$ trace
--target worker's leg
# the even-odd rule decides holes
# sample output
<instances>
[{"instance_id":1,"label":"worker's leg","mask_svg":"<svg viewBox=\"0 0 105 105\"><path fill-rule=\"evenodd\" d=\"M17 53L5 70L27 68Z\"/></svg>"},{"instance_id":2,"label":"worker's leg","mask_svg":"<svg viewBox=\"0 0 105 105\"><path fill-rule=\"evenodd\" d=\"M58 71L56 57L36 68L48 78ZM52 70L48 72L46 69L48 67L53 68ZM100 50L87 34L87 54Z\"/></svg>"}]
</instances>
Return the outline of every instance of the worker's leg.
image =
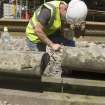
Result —
<instances>
[{"instance_id":1,"label":"worker's leg","mask_svg":"<svg viewBox=\"0 0 105 105\"><path fill-rule=\"evenodd\" d=\"M33 43L28 39L26 39L26 42L29 49L35 51L46 51L46 45L42 43L38 43L38 44Z\"/></svg>"}]
</instances>

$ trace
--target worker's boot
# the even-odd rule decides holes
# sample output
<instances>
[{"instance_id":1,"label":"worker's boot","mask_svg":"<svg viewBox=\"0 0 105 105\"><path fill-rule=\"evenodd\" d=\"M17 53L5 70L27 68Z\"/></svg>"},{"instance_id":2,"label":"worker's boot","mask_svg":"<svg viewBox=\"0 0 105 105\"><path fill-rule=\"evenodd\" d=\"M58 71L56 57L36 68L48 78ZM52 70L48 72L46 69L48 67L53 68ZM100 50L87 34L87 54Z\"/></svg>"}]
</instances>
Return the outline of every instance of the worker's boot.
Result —
<instances>
[{"instance_id":1,"label":"worker's boot","mask_svg":"<svg viewBox=\"0 0 105 105\"><path fill-rule=\"evenodd\" d=\"M48 46L46 49L46 52L50 55L50 59L48 64L46 68L45 67L44 76L45 76L57 78L61 78L62 71L61 64L61 53L60 52L56 52L52 51L52 48L51 50Z\"/></svg>"}]
</instances>

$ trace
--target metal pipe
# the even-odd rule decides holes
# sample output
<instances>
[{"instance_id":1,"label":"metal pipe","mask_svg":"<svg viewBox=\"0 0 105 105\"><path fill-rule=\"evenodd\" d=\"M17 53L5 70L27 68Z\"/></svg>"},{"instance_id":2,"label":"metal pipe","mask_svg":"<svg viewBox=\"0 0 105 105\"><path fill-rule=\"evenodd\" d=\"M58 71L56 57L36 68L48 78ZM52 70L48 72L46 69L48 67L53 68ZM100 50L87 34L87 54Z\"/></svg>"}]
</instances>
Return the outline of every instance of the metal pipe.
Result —
<instances>
[{"instance_id":1,"label":"metal pipe","mask_svg":"<svg viewBox=\"0 0 105 105\"><path fill-rule=\"evenodd\" d=\"M26 17L24 18L28 19L28 0L26 0L26 12L25 13Z\"/></svg>"},{"instance_id":2,"label":"metal pipe","mask_svg":"<svg viewBox=\"0 0 105 105\"><path fill-rule=\"evenodd\" d=\"M90 21L86 21L86 25L93 25L97 26L95 25L101 26L105 26L105 22L96 22Z\"/></svg>"},{"instance_id":3,"label":"metal pipe","mask_svg":"<svg viewBox=\"0 0 105 105\"><path fill-rule=\"evenodd\" d=\"M18 18L17 14L17 10L18 0L16 0L16 20Z\"/></svg>"},{"instance_id":4,"label":"metal pipe","mask_svg":"<svg viewBox=\"0 0 105 105\"><path fill-rule=\"evenodd\" d=\"M97 29L104 30L105 28L105 22L96 22L90 21L86 21L86 29Z\"/></svg>"},{"instance_id":5,"label":"metal pipe","mask_svg":"<svg viewBox=\"0 0 105 105\"><path fill-rule=\"evenodd\" d=\"M22 20L22 0L20 0L20 17Z\"/></svg>"},{"instance_id":6,"label":"metal pipe","mask_svg":"<svg viewBox=\"0 0 105 105\"><path fill-rule=\"evenodd\" d=\"M90 36L88 35L95 36L105 36L105 30L94 30L88 29L90 30L86 29L85 34L85 35Z\"/></svg>"}]
</instances>

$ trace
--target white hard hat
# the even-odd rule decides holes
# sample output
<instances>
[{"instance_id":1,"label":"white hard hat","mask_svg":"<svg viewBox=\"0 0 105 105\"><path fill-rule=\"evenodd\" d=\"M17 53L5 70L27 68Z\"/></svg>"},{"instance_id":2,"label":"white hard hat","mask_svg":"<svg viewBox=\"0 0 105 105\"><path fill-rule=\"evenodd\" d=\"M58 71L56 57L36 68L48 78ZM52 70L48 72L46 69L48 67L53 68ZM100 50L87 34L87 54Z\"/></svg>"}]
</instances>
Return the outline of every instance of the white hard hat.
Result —
<instances>
[{"instance_id":1,"label":"white hard hat","mask_svg":"<svg viewBox=\"0 0 105 105\"><path fill-rule=\"evenodd\" d=\"M68 5L67 13L66 14L66 18L68 23L75 23L73 24L77 23L81 23L80 22L85 20L87 15L88 10L86 5L83 1L79 0L71 0Z\"/></svg>"}]
</instances>

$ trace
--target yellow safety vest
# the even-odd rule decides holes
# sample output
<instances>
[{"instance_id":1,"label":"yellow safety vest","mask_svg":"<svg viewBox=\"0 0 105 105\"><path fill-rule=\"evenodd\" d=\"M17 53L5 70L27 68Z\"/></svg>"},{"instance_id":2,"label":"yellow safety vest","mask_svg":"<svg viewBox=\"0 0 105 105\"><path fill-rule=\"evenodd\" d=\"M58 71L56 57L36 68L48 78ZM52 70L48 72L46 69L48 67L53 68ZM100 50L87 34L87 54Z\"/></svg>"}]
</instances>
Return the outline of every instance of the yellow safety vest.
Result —
<instances>
[{"instance_id":1,"label":"yellow safety vest","mask_svg":"<svg viewBox=\"0 0 105 105\"><path fill-rule=\"evenodd\" d=\"M60 1L50 1L52 2L47 2L42 5L35 11L33 16L30 20L26 29L26 32L27 38L30 38L28 39L34 43L37 43L41 42L39 38L38 39L37 35L34 30L35 25L39 22L37 18L37 17L40 12L43 5L49 9L50 9L51 13L51 17L48 23L48 25L45 29L44 31L47 35L47 36L52 34L54 32L61 27L61 21L59 9Z\"/></svg>"}]
</instances>

